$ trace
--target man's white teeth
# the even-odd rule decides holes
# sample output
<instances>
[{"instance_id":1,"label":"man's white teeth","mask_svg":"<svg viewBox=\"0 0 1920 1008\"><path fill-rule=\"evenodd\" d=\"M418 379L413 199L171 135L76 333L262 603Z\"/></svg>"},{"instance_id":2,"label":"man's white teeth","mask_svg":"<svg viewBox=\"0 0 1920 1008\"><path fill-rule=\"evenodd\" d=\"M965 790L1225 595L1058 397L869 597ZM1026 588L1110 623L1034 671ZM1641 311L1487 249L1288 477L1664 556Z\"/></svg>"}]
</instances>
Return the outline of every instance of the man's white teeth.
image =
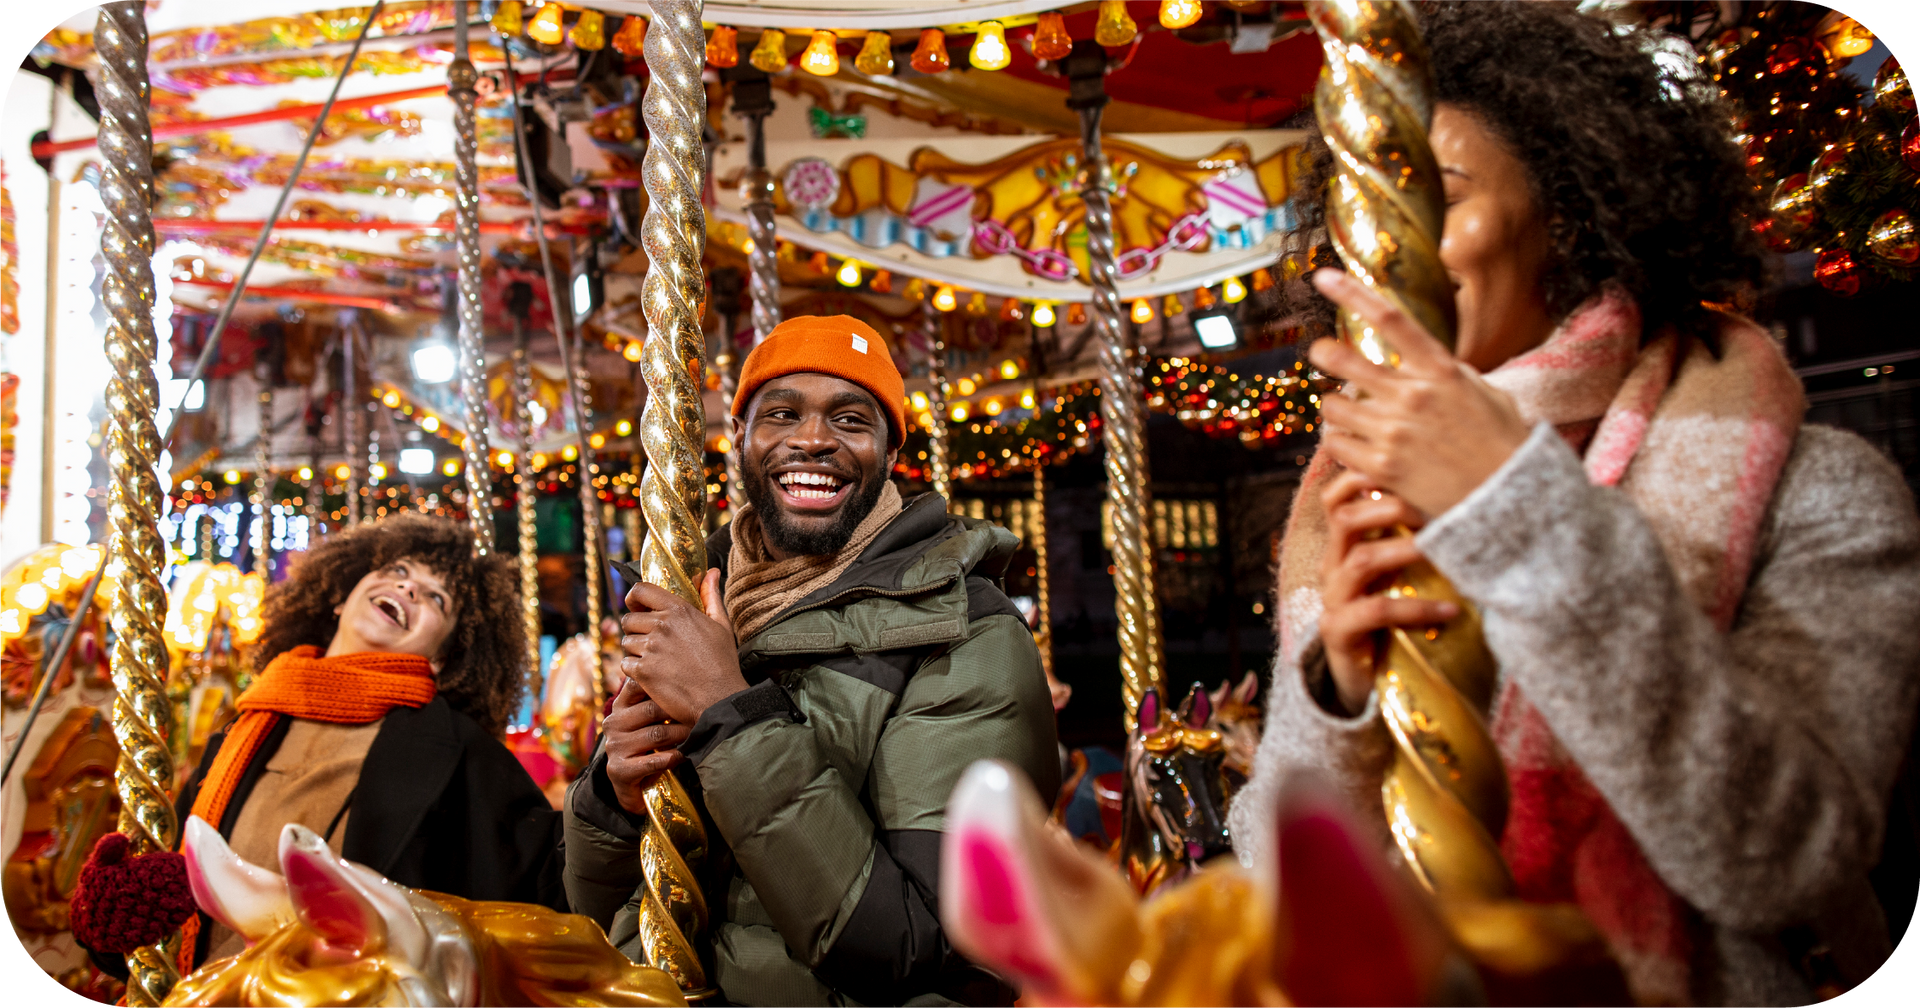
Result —
<instances>
[{"instance_id":1,"label":"man's white teeth","mask_svg":"<svg viewBox=\"0 0 1920 1008\"><path fill-rule=\"evenodd\" d=\"M842 480L829 474L805 472L787 472L777 478L789 494L798 499L814 499L823 500L833 498L842 484Z\"/></svg>"}]
</instances>

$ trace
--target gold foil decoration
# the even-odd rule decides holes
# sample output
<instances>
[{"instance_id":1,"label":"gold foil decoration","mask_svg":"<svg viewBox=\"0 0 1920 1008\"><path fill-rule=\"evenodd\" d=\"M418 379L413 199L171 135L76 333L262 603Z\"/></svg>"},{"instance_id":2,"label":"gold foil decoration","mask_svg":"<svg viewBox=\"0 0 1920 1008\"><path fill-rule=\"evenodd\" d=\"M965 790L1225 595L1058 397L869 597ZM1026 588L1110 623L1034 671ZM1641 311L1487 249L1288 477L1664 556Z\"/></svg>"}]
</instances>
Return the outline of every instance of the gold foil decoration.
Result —
<instances>
[{"instance_id":1,"label":"gold foil decoration","mask_svg":"<svg viewBox=\"0 0 1920 1008\"><path fill-rule=\"evenodd\" d=\"M99 149L104 161L99 188L106 212L101 251L107 267L101 295L108 314L104 348L113 375L106 388L105 450L109 461L108 514L108 564L117 571L110 618L115 637L110 664L116 694L111 720L121 756L114 780L121 806L118 829L130 838L135 853L173 850L179 829L169 791L175 777L169 732L173 719L165 684L171 663L161 633L168 602L161 582L167 551L157 525L163 499L156 468L162 448L155 420L159 393L153 367L158 343L152 317L156 296L151 262L156 243L149 210L152 202L152 143L149 116L148 37L142 2L129 0L101 5L94 37L100 64L96 89L100 104ZM177 933L128 954L127 1003L138 1006L156 1005L176 983Z\"/></svg>"},{"instance_id":2,"label":"gold foil decoration","mask_svg":"<svg viewBox=\"0 0 1920 1008\"><path fill-rule=\"evenodd\" d=\"M1329 184L1327 221L1331 239L1349 272L1411 316L1450 348L1453 341L1453 293L1438 254L1445 207L1441 176L1426 138L1433 105L1430 63L1410 4L1372 0L1326 0L1307 7L1327 56L1315 97L1316 113L1338 168ZM1376 683L1382 714L1396 744L1395 760L1381 784L1387 823L1414 876L1444 901L1503 899L1514 887L1497 845L1508 808L1507 781L1502 762L1484 721L1497 670L1481 634L1478 612L1430 564L1423 561L1398 573L1386 594L1457 602L1461 615L1425 634L1399 627L1390 632ZM1341 312L1342 334L1371 359L1397 366L1398 356L1356 312Z\"/></svg>"},{"instance_id":3,"label":"gold foil decoration","mask_svg":"<svg viewBox=\"0 0 1920 1008\"><path fill-rule=\"evenodd\" d=\"M652 140L641 165L648 206L640 229L650 265L641 290L647 333L640 367L649 392L638 431L648 462L639 490L648 531L638 564L643 577L699 607L697 584L707 568L703 522L706 505L704 462L705 420L702 385L694 376L706 374L706 343L701 323L705 286L702 264L706 221L701 196L705 156L700 132L706 120L706 95L701 80L704 46L699 0L656 0L643 51L650 76L643 100L643 116ZM646 882L639 910L639 934L649 963L671 973L692 1001L706 995L707 980L693 941L706 925L706 903L690 869L706 855L705 833L677 779L668 773L645 790L648 820L639 855Z\"/></svg>"}]
</instances>

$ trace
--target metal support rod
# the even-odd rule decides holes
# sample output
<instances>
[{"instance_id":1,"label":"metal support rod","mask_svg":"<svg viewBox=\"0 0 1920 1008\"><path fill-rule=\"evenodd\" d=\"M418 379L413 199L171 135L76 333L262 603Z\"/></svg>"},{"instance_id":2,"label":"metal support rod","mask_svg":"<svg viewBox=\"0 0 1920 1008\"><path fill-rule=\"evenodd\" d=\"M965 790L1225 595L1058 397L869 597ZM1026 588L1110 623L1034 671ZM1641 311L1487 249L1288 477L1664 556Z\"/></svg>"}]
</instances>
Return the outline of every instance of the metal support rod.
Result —
<instances>
[{"instance_id":1,"label":"metal support rod","mask_svg":"<svg viewBox=\"0 0 1920 1008\"><path fill-rule=\"evenodd\" d=\"M755 347L782 321L781 288L777 257L777 235L775 222L774 181L766 166L764 124L767 112L747 115L749 139L749 167L740 185L753 250L749 253L749 284Z\"/></svg>"},{"instance_id":2,"label":"metal support rod","mask_svg":"<svg viewBox=\"0 0 1920 1008\"><path fill-rule=\"evenodd\" d=\"M271 519L273 478L270 472L274 397L270 375L263 377L258 397L259 411L259 430L255 447L255 473L250 504L253 513L254 533L258 539L258 546L253 546L249 537L253 568L271 583Z\"/></svg>"},{"instance_id":3,"label":"metal support rod","mask_svg":"<svg viewBox=\"0 0 1920 1008\"><path fill-rule=\"evenodd\" d=\"M1053 676L1053 655L1051 643L1050 582L1046 504L1046 463L1036 458L1033 474L1033 500L1029 540L1035 553L1036 605L1034 638L1046 675ZM1036 385L1034 393L1038 404L1038 390Z\"/></svg>"},{"instance_id":4,"label":"metal support rod","mask_svg":"<svg viewBox=\"0 0 1920 1008\"><path fill-rule=\"evenodd\" d=\"M934 306L935 285L926 285L922 322L929 353L929 441L927 465L927 477L932 490L946 501L948 509L952 510L948 428L948 405L950 392L946 372L945 318Z\"/></svg>"},{"instance_id":5,"label":"metal support rod","mask_svg":"<svg viewBox=\"0 0 1920 1008\"><path fill-rule=\"evenodd\" d=\"M1108 166L1102 150L1100 127L1106 97L1101 79L1106 63L1105 51L1091 40L1082 40L1068 57L1072 96L1067 103L1080 114L1085 181L1081 193L1086 210L1087 247L1097 351L1108 506L1111 510L1112 546L1121 671L1127 724L1133 727L1141 699L1150 691L1161 693L1161 709L1166 709L1162 648L1153 565L1145 414L1137 361L1126 330L1117 285Z\"/></svg>"},{"instance_id":6,"label":"metal support rod","mask_svg":"<svg viewBox=\"0 0 1920 1008\"><path fill-rule=\"evenodd\" d=\"M562 357L577 435L578 490L581 504L586 597L586 630L594 671L592 693L596 710L604 710L606 697L603 643L601 627L606 572L603 523L596 481L598 474L597 450L591 442L594 421L590 385L584 366L585 347L576 328L571 339L560 339ZM591 247L575 250L575 257L595 254Z\"/></svg>"},{"instance_id":7,"label":"metal support rod","mask_svg":"<svg viewBox=\"0 0 1920 1008\"><path fill-rule=\"evenodd\" d=\"M467 510L476 555L488 555L494 547L493 495L488 445L487 392L484 319L482 313L476 104L478 73L469 58L467 3L455 2L455 57L448 70L448 93L454 103L455 205L455 241L458 266L458 333L465 427L463 446L468 493Z\"/></svg>"},{"instance_id":8,"label":"metal support rod","mask_svg":"<svg viewBox=\"0 0 1920 1008\"><path fill-rule=\"evenodd\" d=\"M533 443L533 421L531 409L534 392L525 310L515 292L510 291L508 298L515 340L513 359L515 399L515 422L520 435L516 455L516 510L518 522L518 553L522 614L527 640L528 681L530 693L537 701L541 694L543 675L540 659L540 606L538 570L537 475L532 465ZM524 301L530 305L532 292L528 286Z\"/></svg>"},{"instance_id":9,"label":"metal support rod","mask_svg":"<svg viewBox=\"0 0 1920 1008\"><path fill-rule=\"evenodd\" d=\"M157 299L151 265L155 243L150 214L153 184L147 65L148 35L141 1L102 4L94 33L99 62L101 197L107 212L101 247L107 270L101 294L109 315L104 348L113 374L106 388L105 448L109 463L108 511L109 541L103 564L119 565L111 621L114 638L110 662L115 690L112 723L121 752L114 780L121 805L118 828L132 843L135 853L173 850L179 827L169 793L175 770L170 744L173 711L165 688L170 661L161 633L167 601L161 579L166 565L166 547L157 525L164 499L156 468L163 448L155 425L159 387L153 371L158 339L151 316ZM176 983L177 933L127 954L129 977L126 993L129 1005L158 1005Z\"/></svg>"},{"instance_id":10,"label":"metal support rod","mask_svg":"<svg viewBox=\"0 0 1920 1008\"><path fill-rule=\"evenodd\" d=\"M360 406L358 399L356 353L357 340L357 313L343 322L344 345L343 352L343 387L338 412L340 422L341 452L348 471L345 481L345 510L344 527L350 528L359 525L362 517L362 509L358 433Z\"/></svg>"},{"instance_id":11,"label":"metal support rod","mask_svg":"<svg viewBox=\"0 0 1920 1008\"><path fill-rule=\"evenodd\" d=\"M303 493L303 512L307 522L307 549L312 550L321 536L324 478L322 467L322 455L317 437L313 441L308 469L310 476L305 482Z\"/></svg>"}]
</instances>

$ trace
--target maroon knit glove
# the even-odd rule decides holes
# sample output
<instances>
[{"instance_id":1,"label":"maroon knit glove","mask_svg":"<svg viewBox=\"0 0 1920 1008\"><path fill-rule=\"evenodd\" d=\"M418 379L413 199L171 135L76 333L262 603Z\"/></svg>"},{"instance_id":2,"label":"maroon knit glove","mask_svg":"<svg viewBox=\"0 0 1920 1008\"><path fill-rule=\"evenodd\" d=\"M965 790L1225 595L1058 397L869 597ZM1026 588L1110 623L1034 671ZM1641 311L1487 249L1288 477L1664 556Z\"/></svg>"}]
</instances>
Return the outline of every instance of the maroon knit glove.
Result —
<instances>
[{"instance_id":1,"label":"maroon knit glove","mask_svg":"<svg viewBox=\"0 0 1920 1008\"><path fill-rule=\"evenodd\" d=\"M102 835L80 872L76 888L70 900L70 927L78 943L94 952L122 955L160 940L183 924L195 911L184 857L178 853L157 851L127 858L130 840L120 832Z\"/></svg>"}]
</instances>

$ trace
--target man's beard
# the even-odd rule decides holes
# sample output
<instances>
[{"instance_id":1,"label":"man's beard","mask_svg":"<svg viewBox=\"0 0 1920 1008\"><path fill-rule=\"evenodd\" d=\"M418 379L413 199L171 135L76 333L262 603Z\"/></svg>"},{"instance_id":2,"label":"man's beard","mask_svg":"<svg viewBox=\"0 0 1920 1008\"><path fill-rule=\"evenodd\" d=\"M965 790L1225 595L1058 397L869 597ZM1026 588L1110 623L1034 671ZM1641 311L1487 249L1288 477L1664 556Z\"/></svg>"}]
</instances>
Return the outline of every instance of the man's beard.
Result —
<instances>
[{"instance_id":1,"label":"man's beard","mask_svg":"<svg viewBox=\"0 0 1920 1008\"><path fill-rule=\"evenodd\" d=\"M774 482L764 464L757 473L743 475L748 500L760 522L761 531L767 546L778 552L791 555L834 555L846 545L859 525L872 511L887 482L884 474L855 486L850 497L842 506L831 524L815 529L798 528L789 523L789 517L777 500Z\"/></svg>"}]
</instances>

